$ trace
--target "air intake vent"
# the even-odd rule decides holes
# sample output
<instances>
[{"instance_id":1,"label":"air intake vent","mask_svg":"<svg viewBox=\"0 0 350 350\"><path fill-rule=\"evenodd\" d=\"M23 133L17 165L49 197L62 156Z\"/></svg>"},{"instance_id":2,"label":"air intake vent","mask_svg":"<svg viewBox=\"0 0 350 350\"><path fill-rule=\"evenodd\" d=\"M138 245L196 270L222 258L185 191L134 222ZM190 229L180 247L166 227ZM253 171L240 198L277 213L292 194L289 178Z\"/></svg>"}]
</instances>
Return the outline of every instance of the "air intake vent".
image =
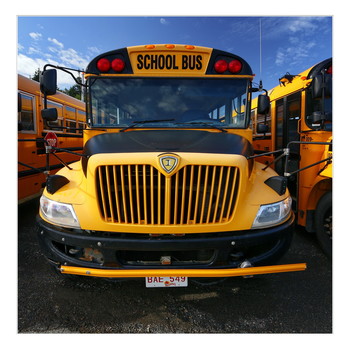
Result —
<instances>
[{"instance_id":1,"label":"air intake vent","mask_svg":"<svg viewBox=\"0 0 350 350\"><path fill-rule=\"evenodd\" d=\"M99 166L96 170L96 187L98 195L98 201L101 214L105 221L120 224L161 225L189 225L212 224L227 222L232 217L239 186L239 173L238 168L225 166L189 165L184 167L170 177L165 176L151 165L109 165L107 166Z\"/></svg>"}]
</instances>

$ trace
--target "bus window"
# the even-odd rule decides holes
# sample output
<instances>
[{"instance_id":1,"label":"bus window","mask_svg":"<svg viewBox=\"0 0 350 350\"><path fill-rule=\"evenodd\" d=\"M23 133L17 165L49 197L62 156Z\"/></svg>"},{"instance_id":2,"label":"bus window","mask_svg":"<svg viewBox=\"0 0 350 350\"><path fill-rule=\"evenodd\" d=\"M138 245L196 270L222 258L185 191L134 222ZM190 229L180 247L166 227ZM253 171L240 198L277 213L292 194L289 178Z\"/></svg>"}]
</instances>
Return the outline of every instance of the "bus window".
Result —
<instances>
[{"instance_id":1,"label":"bus window","mask_svg":"<svg viewBox=\"0 0 350 350\"><path fill-rule=\"evenodd\" d=\"M77 126L79 130L78 131L79 134L82 134L85 127L86 121L86 113L84 111L78 110L77 111L77 120L78 126Z\"/></svg>"},{"instance_id":2,"label":"bus window","mask_svg":"<svg viewBox=\"0 0 350 350\"><path fill-rule=\"evenodd\" d=\"M271 116L270 111L266 116L266 118L265 119L265 115L258 115L257 118L257 124L264 124L268 126L268 128L269 132L265 134L271 136ZM261 134L260 135L261 137Z\"/></svg>"},{"instance_id":3,"label":"bus window","mask_svg":"<svg viewBox=\"0 0 350 350\"><path fill-rule=\"evenodd\" d=\"M320 123L313 123L312 116L313 112L320 111L322 111L322 100L313 98L312 95L311 89L310 88L306 90L306 119L305 121L307 125L310 129L319 129L320 127ZM325 119L326 124L329 124L329 130L331 130L332 116L332 99L333 98L329 97L324 99L324 111L326 115L326 121Z\"/></svg>"},{"instance_id":4,"label":"bus window","mask_svg":"<svg viewBox=\"0 0 350 350\"><path fill-rule=\"evenodd\" d=\"M58 116L58 118L56 121L52 122L49 123L48 128L48 129L57 131L62 132L63 132L63 107L62 105L49 100L48 101L47 105L49 109L50 108L56 108Z\"/></svg>"},{"instance_id":5,"label":"bus window","mask_svg":"<svg viewBox=\"0 0 350 350\"><path fill-rule=\"evenodd\" d=\"M86 120L86 115L85 111L77 110L78 114L77 116L77 120L80 121L85 122Z\"/></svg>"},{"instance_id":6,"label":"bus window","mask_svg":"<svg viewBox=\"0 0 350 350\"><path fill-rule=\"evenodd\" d=\"M275 120L276 126L275 124L276 130L276 149L280 149L283 148L283 123L284 107L283 98L281 99L276 101L276 122Z\"/></svg>"},{"instance_id":7,"label":"bus window","mask_svg":"<svg viewBox=\"0 0 350 350\"><path fill-rule=\"evenodd\" d=\"M288 124L287 129L287 142L293 141L298 139L298 123L301 117L301 94L302 93L298 92L294 94L287 97L287 120Z\"/></svg>"},{"instance_id":8,"label":"bus window","mask_svg":"<svg viewBox=\"0 0 350 350\"><path fill-rule=\"evenodd\" d=\"M83 132L85 123L81 122L78 122L78 127L79 131L78 129L79 134L82 134Z\"/></svg>"},{"instance_id":9,"label":"bus window","mask_svg":"<svg viewBox=\"0 0 350 350\"><path fill-rule=\"evenodd\" d=\"M74 130L76 127L76 112L75 108L69 107L70 106L65 106L66 113L65 126L73 129L66 129L66 132L69 133L76 133L76 130Z\"/></svg>"},{"instance_id":10,"label":"bus window","mask_svg":"<svg viewBox=\"0 0 350 350\"><path fill-rule=\"evenodd\" d=\"M73 120L66 119L65 122L65 126L71 129L66 129L66 132L69 133L76 133L76 122L77 121Z\"/></svg>"},{"instance_id":11,"label":"bus window","mask_svg":"<svg viewBox=\"0 0 350 350\"><path fill-rule=\"evenodd\" d=\"M22 93L20 93L21 103L21 109L19 112L19 121L21 125L21 132L34 132L35 130L35 118L34 105L35 101L34 96L30 96Z\"/></svg>"},{"instance_id":12,"label":"bus window","mask_svg":"<svg viewBox=\"0 0 350 350\"><path fill-rule=\"evenodd\" d=\"M71 120L75 120L76 118L76 112L75 108L73 108L69 106L65 106L66 114L66 118Z\"/></svg>"},{"instance_id":13,"label":"bus window","mask_svg":"<svg viewBox=\"0 0 350 350\"><path fill-rule=\"evenodd\" d=\"M158 79L146 78L124 79L97 79L90 88L92 124L94 126L106 126L115 127L132 125L132 121L149 120L167 120L172 119L179 124L173 124L180 128L180 123L202 122L215 120L231 128L245 128L248 119L245 114L247 97L246 99L247 84L246 80L195 80L188 78L175 79L163 77ZM161 123L156 124L161 127Z\"/></svg>"}]
</instances>

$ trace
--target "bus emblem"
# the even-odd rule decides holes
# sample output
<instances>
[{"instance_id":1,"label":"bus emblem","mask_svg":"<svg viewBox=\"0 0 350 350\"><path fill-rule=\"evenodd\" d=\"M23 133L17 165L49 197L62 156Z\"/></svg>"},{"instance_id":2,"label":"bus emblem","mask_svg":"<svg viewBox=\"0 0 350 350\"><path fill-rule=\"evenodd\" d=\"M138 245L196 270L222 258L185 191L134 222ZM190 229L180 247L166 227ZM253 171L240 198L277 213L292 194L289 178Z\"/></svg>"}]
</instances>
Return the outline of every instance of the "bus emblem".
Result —
<instances>
[{"instance_id":1,"label":"bus emblem","mask_svg":"<svg viewBox=\"0 0 350 350\"><path fill-rule=\"evenodd\" d=\"M169 174L175 169L178 164L179 160L179 159L177 156L173 155L164 155L159 158L159 161L162 168L163 169Z\"/></svg>"}]
</instances>

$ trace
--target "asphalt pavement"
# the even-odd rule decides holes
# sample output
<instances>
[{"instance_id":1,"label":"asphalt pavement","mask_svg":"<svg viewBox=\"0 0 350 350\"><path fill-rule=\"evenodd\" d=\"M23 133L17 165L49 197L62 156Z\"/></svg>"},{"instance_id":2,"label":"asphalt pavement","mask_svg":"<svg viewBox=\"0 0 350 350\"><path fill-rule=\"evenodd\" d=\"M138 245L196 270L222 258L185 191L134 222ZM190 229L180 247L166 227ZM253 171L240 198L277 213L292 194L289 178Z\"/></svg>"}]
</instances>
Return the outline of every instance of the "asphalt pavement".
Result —
<instances>
[{"instance_id":1,"label":"asphalt pavement","mask_svg":"<svg viewBox=\"0 0 350 350\"><path fill-rule=\"evenodd\" d=\"M276 334L293 333L332 333L332 262L323 254L316 241L314 235L307 233L301 228L296 228L291 248L279 263L301 263L306 262L308 267L306 271L255 276L251 278L233 277L214 285L198 285L191 280L187 288L146 288L144 279L115 282L99 278L79 277L71 279L54 274L41 252L36 237L35 217L38 209L38 199L18 207L18 333L160 333L164 334L193 333L260 333Z\"/></svg>"}]
</instances>

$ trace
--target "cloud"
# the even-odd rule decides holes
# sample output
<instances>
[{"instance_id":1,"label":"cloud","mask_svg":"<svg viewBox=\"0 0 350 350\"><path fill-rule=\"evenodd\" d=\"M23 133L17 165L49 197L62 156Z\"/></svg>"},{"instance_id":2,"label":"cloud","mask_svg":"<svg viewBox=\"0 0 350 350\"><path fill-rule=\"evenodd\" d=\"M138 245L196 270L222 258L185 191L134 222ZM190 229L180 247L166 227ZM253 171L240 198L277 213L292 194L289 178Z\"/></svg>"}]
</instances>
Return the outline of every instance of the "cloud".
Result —
<instances>
[{"instance_id":1,"label":"cloud","mask_svg":"<svg viewBox=\"0 0 350 350\"><path fill-rule=\"evenodd\" d=\"M73 49L69 48L71 49L63 50L59 51L59 58L62 62L67 63L73 67L84 68L88 65L89 62L78 54L78 52Z\"/></svg>"},{"instance_id":2,"label":"cloud","mask_svg":"<svg viewBox=\"0 0 350 350\"><path fill-rule=\"evenodd\" d=\"M170 22L164 18L161 18L160 21L161 24L164 25L168 25Z\"/></svg>"},{"instance_id":3,"label":"cloud","mask_svg":"<svg viewBox=\"0 0 350 350\"><path fill-rule=\"evenodd\" d=\"M57 65L61 64L57 61L49 58L45 59L39 58L33 58L23 54L19 54L17 58L17 70L18 74L20 74L30 78L34 75L34 73L38 68L43 71L43 67L47 64ZM68 74L59 70L58 69L57 81L59 88L68 88L75 84L75 83L71 76ZM74 72L73 74L77 76Z\"/></svg>"},{"instance_id":4,"label":"cloud","mask_svg":"<svg viewBox=\"0 0 350 350\"><path fill-rule=\"evenodd\" d=\"M44 65L48 63L47 61L39 58L32 58L23 54L20 53L17 58L17 69L18 73L23 75L27 77L32 76L34 73L38 68L42 69Z\"/></svg>"},{"instance_id":5,"label":"cloud","mask_svg":"<svg viewBox=\"0 0 350 350\"><path fill-rule=\"evenodd\" d=\"M28 54L36 54L41 52L36 48L32 47L29 47L28 52Z\"/></svg>"},{"instance_id":6,"label":"cloud","mask_svg":"<svg viewBox=\"0 0 350 350\"><path fill-rule=\"evenodd\" d=\"M63 49L64 45L56 39L54 38L50 38L49 36L48 41L49 41L56 45L60 48Z\"/></svg>"},{"instance_id":7,"label":"cloud","mask_svg":"<svg viewBox=\"0 0 350 350\"><path fill-rule=\"evenodd\" d=\"M312 41L305 41L301 40L297 41L291 40L291 43L294 44L293 46L280 48L277 50L275 62L276 65L279 66L286 64L290 66L297 65L303 62L304 59L309 57L312 50L316 45L316 42Z\"/></svg>"},{"instance_id":8,"label":"cloud","mask_svg":"<svg viewBox=\"0 0 350 350\"><path fill-rule=\"evenodd\" d=\"M317 22L319 21L313 17L299 17L301 18L293 19L288 23L287 28L287 29L293 33L299 32L302 31L311 34L319 27Z\"/></svg>"},{"instance_id":9,"label":"cloud","mask_svg":"<svg viewBox=\"0 0 350 350\"><path fill-rule=\"evenodd\" d=\"M278 66L286 65L292 67L297 65L302 66L305 64L305 60L310 58L315 54L314 49L317 45L320 45L320 37L316 33L323 33L329 26L329 17L294 17L288 18L279 18L277 19L273 18L269 24L276 26L275 35L277 31L280 37L284 36L286 39L284 45L279 47L275 54L275 64Z\"/></svg>"},{"instance_id":10,"label":"cloud","mask_svg":"<svg viewBox=\"0 0 350 350\"><path fill-rule=\"evenodd\" d=\"M97 55L101 52L100 49L99 49L96 47L88 47L88 52L93 55Z\"/></svg>"},{"instance_id":11,"label":"cloud","mask_svg":"<svg viewBox=\"0 0 350 350\"><path fill-rule=\"evenodd\" d=\"M42 35L42 34L36 32L32 32L30 33L29 34L29 35L32 39L37 40L41 39Z\"/></svg>"},{"instance_id":12,"label":"cloud","mask_svg":"<svg viewBox=\"0 0 350 350\"><path fill-rule=\"evenodd\" d=\"M72 48L64 48L64 44L56 39L50 37L46 39L53 45L39 46L37 41L24 52L24 47L18 44L17 69L18 73L30 78L39 67L41 71L46 64L51 64L57 66L80 69L85 69L89 62L89 52L86 57L82 55ZM74 81L70 75L59 70L58 69L57 83L60 88L68 88L75 84ZM97 53L98 49L91 47L88 51ZM78 72L73 72L73 75L78 76ZM34 35L33 38L40 38Z\"/></svg>"}]
</instances>

